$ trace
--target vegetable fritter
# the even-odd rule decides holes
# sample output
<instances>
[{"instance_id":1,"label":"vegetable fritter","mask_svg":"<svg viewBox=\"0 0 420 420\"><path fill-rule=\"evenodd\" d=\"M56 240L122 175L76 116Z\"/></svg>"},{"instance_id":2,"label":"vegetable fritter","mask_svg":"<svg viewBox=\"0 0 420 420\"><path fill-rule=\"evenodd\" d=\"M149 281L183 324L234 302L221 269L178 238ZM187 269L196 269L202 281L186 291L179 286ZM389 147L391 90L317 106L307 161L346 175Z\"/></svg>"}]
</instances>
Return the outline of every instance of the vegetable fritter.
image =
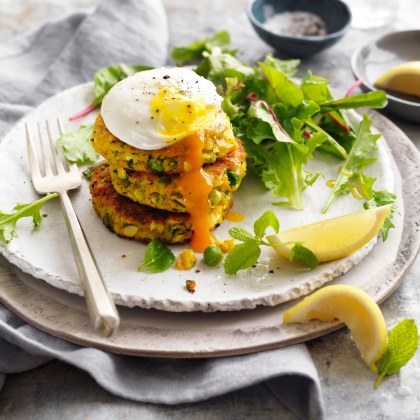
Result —
<instances>
[{"instance_id":1,"label":"vegetable fritter","mask_svg":"<svg viewBox=\"0 0 420 420\"><path fill-rule=\"evenodd\" d=\"M125 170L110 164L110 170L112 182L116 191L121 194L139 203L160 209L176 212L185 212L185 199L182 189L179 185L179 179L182 175L177 174L169 175L165 173L159 174L152 172L141 172L130 170ZM246 154L242 144L238 139L238 149L230 153L222 159L218 159L215 163L206 165L203 168L206 173L213 184L213 188L209 195L209 202L212 209L218 206L226 207L230 203L232 192L238 188L245 175L246 169Z\"/></svg>"},{"instance_id":2,"label":"vegetable fritter","mask_svg":"<svg viewBox=\"0 0 420 420\"><path fill-rule=\"evenodd\" d=\"M127 144L113 135L106 127L103 119L100 113L99 113L94 125L93 134L91 141L94 149L115 166L125 169L129 169L137 171L148 172L153 171L173 174L183 172L184 159L187 149L182 140L170 146L157 150L141 150ZM212 127L208 127L199 131L198 135L204 139L203 158L203 164L212 163L237 149L237 142L233 134L231 123L225 113L221 111L215 123Z\"/></svg>"},{"instance_id":3,"label":"vegetable fritter","mask_svg":"<svg viewBox=\"0 0 420 420\"><path fill-rule=\"evenodd\" d=\"M171 212L157 209L137 203L117 193L112 184L108 162L97 166L94 171L90 183L90 189L93 207L108 228L119 236L147 242L155 238L163 243L184 243L192 238L192 227L189 214ZM233 204L233 196L224 206L218 205L211 209L209 216L209 224L212 230L222 222L229 210Z\"/></svg>"}]
</instances>

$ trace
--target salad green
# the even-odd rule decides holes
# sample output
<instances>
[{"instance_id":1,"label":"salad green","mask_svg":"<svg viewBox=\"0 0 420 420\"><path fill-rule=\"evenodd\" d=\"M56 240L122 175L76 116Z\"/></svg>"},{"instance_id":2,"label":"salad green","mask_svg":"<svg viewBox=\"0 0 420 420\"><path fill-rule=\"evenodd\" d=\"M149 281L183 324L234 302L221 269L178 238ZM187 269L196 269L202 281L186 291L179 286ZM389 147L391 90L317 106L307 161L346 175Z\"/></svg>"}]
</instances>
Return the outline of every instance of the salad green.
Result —
<instances>
[{"instance_id":1,"label":"salad green","mask_svg":"<svg viewBox=\"0 0 420 420\"><path fill-rule=\"evenodd\" d=\"M354 170L354 175L350 178L340 173L329 202L325 204L323 211L327 210L338 195L348 193L355 180L367 201L373 197L373 179L364 176L362 171L372 160L368 154L375 149L372 145L377 139L372 133L365 116L360 128L353 127L346 114L346 110L366 107L381 108L388 102L385 93L380 91L335 99L326 79L307 72L299 84L292 78L299 69L300 60L280 60L268 54L263 61L251 66L238 60L235 50L230 50L230 37L228 32L222 31L186 46L173 48L172 57L179 64L194 61L196 72L214 83L223 100L222 107L230 118L235 133L244 143L250 165L273 195L274 204L299 209L304 209L303 191L314 183L319 175L308 172L306 166L316 150L332 154ZM131 74L149 68L144 66L129 66L119 64L99 70L95 75L94 80L95 98L92 105L99 105L105 95L114 84ZM355 148L365 152L362 166L355 171Z\"/></svg>"},{"instance_id":2,"label":"salad green","mask_svg":"<svg viewBox=\"0 0 420 420\"><path fill-rule=\"evenodd\" d=\"M61 147L66 158L70 162L79 165L88 164L96 162L99 157L99 155L94 149L91 144L91 140L93 132L93 124L88 126L81 126L78 130L71 132L64 132L57 140L57 145Z\"/></svg>"},{"instance_id":3,"label":"salad green","mask_svg":"<svg viewBox=\"0 0 420 420\"><path fill-rule=\"evenodd\" d=\"M4 242L8 243L15 237L16 225L19 220L24 217L32 217L33 224L34 228L38 228L42 222L42 216L40 212L42 207L46 202L59 196L58 192L45 195L41 198L30 203L24 204L20 203L15 205L13 213L5 213L0 210L0 237Z\"/></svg>"}]
</instances>

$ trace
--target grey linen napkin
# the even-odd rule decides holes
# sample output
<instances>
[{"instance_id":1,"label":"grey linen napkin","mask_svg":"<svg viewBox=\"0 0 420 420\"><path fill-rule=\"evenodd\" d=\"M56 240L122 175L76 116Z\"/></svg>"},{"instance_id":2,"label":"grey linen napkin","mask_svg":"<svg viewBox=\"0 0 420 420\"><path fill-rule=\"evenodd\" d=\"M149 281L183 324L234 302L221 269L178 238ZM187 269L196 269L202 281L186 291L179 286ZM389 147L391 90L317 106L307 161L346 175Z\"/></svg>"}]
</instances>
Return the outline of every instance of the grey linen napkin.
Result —
<instances>
[{"instance_id":1,"label":"grey linen napkin","mask_svg":"<svg viewBox=\"0 0 420 420\"><path fill-rule=\"evenodd\" d=\"M174 404L199 401L259 383L265 382L273 393L288 407L301 418L316 419L322 418L324 410L318 375L306 346L298 345L254 354L223 358L184 360L145 358L112 354L96 349L83 347L58 339L31 326L0 304L0 390L7 374L27 371L56 358L89 372L99 385L116 395L136 401L167 404ZM92 13L76 13L62 20L47 24L33 33L22 36L0 46L0 136L13 123L47 97L71 86L91 80L94 73L98 68L121 62L154 66L164 65L167 58L167 42L168 35L165 11L160 2L153 0L106 0Z\"/></svg>"}]
</instances>

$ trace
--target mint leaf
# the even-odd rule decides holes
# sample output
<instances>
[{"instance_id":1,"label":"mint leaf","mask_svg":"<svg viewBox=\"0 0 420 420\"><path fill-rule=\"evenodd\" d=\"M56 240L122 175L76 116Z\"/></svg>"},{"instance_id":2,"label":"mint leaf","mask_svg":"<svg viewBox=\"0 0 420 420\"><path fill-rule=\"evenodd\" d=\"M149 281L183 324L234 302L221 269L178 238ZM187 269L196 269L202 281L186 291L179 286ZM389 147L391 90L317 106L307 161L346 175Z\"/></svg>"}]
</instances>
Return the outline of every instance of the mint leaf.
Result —
<instances>
[{"instance_id":1,"label":"mint leaf","mask_svg":"<svg viewBox=\"0 0 420 420\"><path fill-rule=\"evenodd\" d=\"M419 337L417 327L413 319L407 319L398 323L388 334L388 344L384 354L380 360L378 366L379 376L375 384L375 388L377 388L384 377L388 375L392 375L398 372L401 368L407 364L409 360L413 357L418 347Z\"/></svg>"},{"instance_id":2,"label":"mint leaf","mask_svg":"<svg viewBox=\"0 0 420 420\"><path fill-rule=\"evenodd\" d=\"M253 235L245 229L236 227L229 229L229 235L234 239L239 240L243 242L245 242L250 239L253 239Z\"/></svg>"},{"instance_id":3,"label":"mint leaf","mask_svg":"<svg viewBox=\"0 0 420 420\"><path fill-rule=\"evenodd\" d=\"M91 139L93 134L93 124L88 126L81 126L77 131L63 133L57 140L57 144L61 147L67 160L72 163L76 163L78 165L93 163L98 159L99 155L94 149L91 143Z\"/></svg>"},{"instance_id":4,"label":"mint leaf","mask_svg":"<svg viewBox=\"0 0 420 420\"><path fill-rule=\"evenodd\" d=\"M313 252L299 243L295 243L295 244L291 250L290 261L295 262L295 261L300 262L306 265L312 270L319 265L319 261Z\"/></svg>"},{"instance_id":5,"label":"mint leaf","mask_svg":"<svg viewBox=\"0 0 420 420\"><path fill-rule=\"evenodd\" d=\"M0 211L0 238L7 243L11 241L15 237L16 225L18 220L24 217L32 217L34 228L38 228L42 222L42 216L40 211L44 203L60 195L57 193L51 193L33 202L26 204L18 204L14 207L15 213L10 214Z\"/></svg>"},{"instance_id":6,"label":"mint leaf","mask_svg":"<svg viewBox=\"0 0 420 420\"><path fill-rule=\"evenodd\" d=\"M154 273L162 272L166 270L172 266L175 261L175 257L171 250L166 246L158 241L154 239L148 244L144 258L144 262L139 266L137 270L140 271L147 270Z\"/></svg>"},{"instance_id":7,"label":"mint leaf","mask_svg":"<svg viewBox=\"0 0 420 420\"><path fill-rule=\"evenodd\" d=\"M254 265L257 261L261 253L260 244L256 239L250 239L245 242L241 244L236 245L231 249L226 258L224 264L225 273L231 275L236 274L240 270L246 269Z\"/></svg>"},{"instance_id":8,"label":"mint leaf","mask_svg":"<svg viewBox=\"0 0 420 420\"><path fill-rule=\"evenodd\" d=\"M278 233L280 226L280 224L276 216L272 210L267 210L254 224L254 232L257 238L262 239L265 235L267 228L271 227L275 233Z\"/></svg>"}]
</instances>

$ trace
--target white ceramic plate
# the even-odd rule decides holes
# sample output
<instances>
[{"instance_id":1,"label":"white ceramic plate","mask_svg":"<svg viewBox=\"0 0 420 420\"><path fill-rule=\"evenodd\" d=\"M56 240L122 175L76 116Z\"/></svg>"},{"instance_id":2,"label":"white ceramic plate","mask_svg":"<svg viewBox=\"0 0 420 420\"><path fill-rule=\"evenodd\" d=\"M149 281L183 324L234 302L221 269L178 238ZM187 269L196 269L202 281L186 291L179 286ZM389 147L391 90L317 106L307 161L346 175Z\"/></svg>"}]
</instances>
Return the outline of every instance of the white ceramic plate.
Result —
<instances>
[{"instance_id":1,"label":"white ceramic plate","mask_svg":"<svg viewBox=\"0 0 420 420\"><path fill-rule=\"evenodd\" d=\"M212 268L199 261L194 270L182 271L171 269L161 274L147 274L136 270L145 253L145 245L134 241L120 238L108 231L94 212L91 206L88 184L84 182L81 188L72 194L71 198L109 289L117 304L172 311L204 311L252 309L259 305L275 305L305 295L337 276L341 275L357 264L371 251L376 239L347 258L320 265L313 271L285 262L270 249L265 250L257 266L233 276L225 275L222 268ZM53 286L79 295L83 294L67 235L58 200L46 204L43 211L47 216L39 230L33 230L29 219L19 222L17 237L6 246L1 245L1 252L8 260L25 272L44 280ZM11 130L0 143L0 208L4 211L10 211L16 202L29 202L38 198L31 185L26 156L24 126L26 122L34 129L36 121L60 117L64 122L71 115L83 109L92 101L92 84L88 83L65 91L47 100ZM362 203L349 196L338 199L326 215L321 215L320 211L331 191L326 185L327 180L336 178L341 163L331 157L318 154L312 162L309 171L323 171L325 178L320 177L313 187L307 189L304 194L305 211L288 210L271 204L274 200L269 192L264 189L260 182L249 173L235 196L234 210L245 214L245 220L239 225L251 230L255 220L268 209L272 209L278 217L283 229L362 209ZM369 174L377 177L375 188L393 191L397 188L394 163L385 141L381 138L378 149L378 161L369 168ZM226 221L214 232L219 239L228 238L228 229L236 224ZM81 123L86 124L92 122L95 116L91 115L83 121L65 124L68 130L76 129ZM185 284L186 279L194 279L197 284L196 294L190 294L186 289ZM178 254L184 246L173 246L174 253ZM375 264L386 264L383 254ZM352 118L358 118L355 113Z\"/></svg>"},{"instance_id":2,"label":"white ceramic plate","mask_svg":"<svg viewBox=\"0 0 420 420\"><path fill-rule=\"evenodd\" d=\"M356 79L363 79L362 87L364 91L375 91L374 82L383 74L390 69L400 64L407 62L420 60L420 30L409 30L389 33L357 49L354 53L351 60L351 65L353 73ZM418 123L420 122L420 98L416 98L412 96L404 95L397 96L395 93L388 93L388 104L385 110L390 112L399 117L408 120Z\"/></svg>"}]
</instances>

